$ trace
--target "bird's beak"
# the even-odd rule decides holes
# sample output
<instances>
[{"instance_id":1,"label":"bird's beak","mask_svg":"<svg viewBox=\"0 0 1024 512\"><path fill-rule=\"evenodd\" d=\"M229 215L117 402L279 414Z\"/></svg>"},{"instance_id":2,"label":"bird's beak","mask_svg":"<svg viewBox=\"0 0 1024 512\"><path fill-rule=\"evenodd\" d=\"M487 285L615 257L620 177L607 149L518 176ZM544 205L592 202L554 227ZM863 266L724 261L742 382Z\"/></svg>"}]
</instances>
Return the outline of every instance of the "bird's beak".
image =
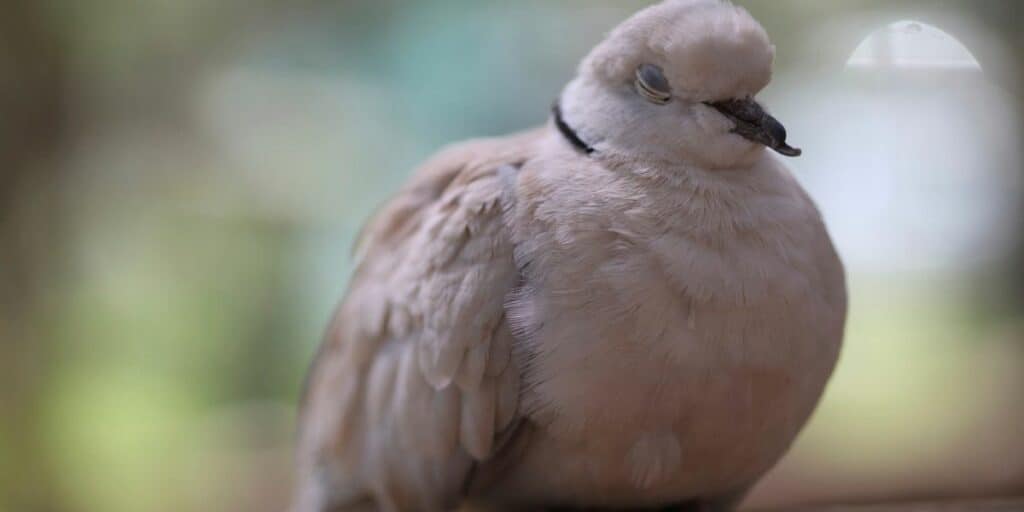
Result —
<instances>
[{"instance_id":1,"label":"bird's beak","mask_svg":"<svg viewBox=\"0 0 1024 512\"><path fill-rule=\"evenodd\" d=\"M747 139L764 145L785 156L796 157L801 155L802 151L786 144L787 133L783 125L768 113L754 99L733 99L722 101L705 103L733 121L736 125L733 132Z\"/></svg>"}]
</instances>

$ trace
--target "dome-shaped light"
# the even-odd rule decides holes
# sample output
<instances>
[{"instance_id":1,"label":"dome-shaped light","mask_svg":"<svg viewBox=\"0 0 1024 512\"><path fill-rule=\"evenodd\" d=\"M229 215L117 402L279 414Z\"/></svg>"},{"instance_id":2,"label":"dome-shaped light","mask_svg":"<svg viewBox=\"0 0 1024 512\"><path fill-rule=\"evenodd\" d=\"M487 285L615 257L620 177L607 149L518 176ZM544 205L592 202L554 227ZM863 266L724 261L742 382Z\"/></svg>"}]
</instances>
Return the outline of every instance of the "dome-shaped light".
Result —
<instances>
[{"instance_id":1,"label":"dome-shaped light","mask_svg":"<svg viewBox=\"0 0 1024 512\"><path fill-rule=\"evenodd\" d=\"M891 24L874 32L864 39L853 52L847 63L849 68L933 69L981 70L980 64L967 48L954 37L936 27L912 20L903 20Z\"/></svg>"}]
</instances>

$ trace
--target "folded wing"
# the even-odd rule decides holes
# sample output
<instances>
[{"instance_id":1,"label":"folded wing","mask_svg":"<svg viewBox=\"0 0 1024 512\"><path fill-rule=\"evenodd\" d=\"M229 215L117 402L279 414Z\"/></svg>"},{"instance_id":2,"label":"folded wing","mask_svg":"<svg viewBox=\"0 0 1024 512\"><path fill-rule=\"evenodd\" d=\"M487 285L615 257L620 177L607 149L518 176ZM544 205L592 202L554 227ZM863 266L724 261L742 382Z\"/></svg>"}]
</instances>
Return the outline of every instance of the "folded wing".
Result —
<instances>
[{"instance_id":1,"label":"folded wing","mask_svg":"<svg viewBox=\"0 0 1024 512\"><path fill-rule=\"evenodd\" d=\"M343 509L373 502L385 509L446 509L454 505L474 462L490 457L501 434L508 430L516 417L520 374L512 353L513 339L504 317L504 300L519 279L504 221L504 211L513 201L510 170L528 158L535 132L509 138L470 142L445 150L418 171L408 186L367 225L358 245L359 265L348 292L335 315L309 377L301 418L299 446L300 485L295 512Z\"/></svg>"}]
</instances>

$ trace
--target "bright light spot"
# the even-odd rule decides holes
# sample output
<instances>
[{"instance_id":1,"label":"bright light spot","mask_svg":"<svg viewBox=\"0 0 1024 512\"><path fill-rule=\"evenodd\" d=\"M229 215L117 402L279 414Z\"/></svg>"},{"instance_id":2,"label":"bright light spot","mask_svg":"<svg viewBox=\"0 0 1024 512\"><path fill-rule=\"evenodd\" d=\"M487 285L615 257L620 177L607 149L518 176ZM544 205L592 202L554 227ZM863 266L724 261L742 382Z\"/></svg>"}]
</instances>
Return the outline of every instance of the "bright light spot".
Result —
<instances>
[{"instance_id":1,"label":"bright light spot","mask_svg":"<svg viewBox=\"0 0 1024 512\"><path fill-rule=\"evenodd\" d=\"M980 64L967 48L954 37L935 27L917 21L906 20L896 22L876 31L863 40L850 57L847 63L847 67L858 68L945 69L981 69Z\"/></svg>"},{"instance_id":2,"label":"bright light spot","mask_svg":"<svg viewBox=\"0 0 1024 512\"><path fill-rule=\"evenodd\" d=\"M805 150L802 158L787 161L819 203L842 256L853 273L887 275L951 275L991 268L1013 240L1008 234L1019 213L1015 203L1021 186L1019 152L1020 136L1011 99L987 77L967 48L947 33L920 23L904 21L882 26L859 44L844 72L821 75L783 75L774 86L777 95L770 103L784 117L791 139ZM980 32L971 39L984 39Z\"/></svg>"}]
</instances>

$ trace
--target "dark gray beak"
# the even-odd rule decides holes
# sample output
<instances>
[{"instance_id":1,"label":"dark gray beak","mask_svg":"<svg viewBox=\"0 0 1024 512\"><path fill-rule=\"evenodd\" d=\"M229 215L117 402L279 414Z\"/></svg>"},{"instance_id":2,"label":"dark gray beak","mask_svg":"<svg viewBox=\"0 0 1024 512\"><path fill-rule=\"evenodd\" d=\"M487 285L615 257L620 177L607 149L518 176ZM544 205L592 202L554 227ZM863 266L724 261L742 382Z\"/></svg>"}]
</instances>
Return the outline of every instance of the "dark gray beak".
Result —
<instances>
[{"instance_id":1,"label":"dark gray beak","mask_svg":"<svg viewBox=\"0 0 1024 512\"><path fill-rule=\"evenodd\" d=\"M733 132L747 139L764 145L785 156L796 157L803 153L800 149L789 146L786 142L787 134L783 125L768 113L753 99L734 99L722 101L705 103L733 121L736 125Z\"/></svg>"}]
</instances>

